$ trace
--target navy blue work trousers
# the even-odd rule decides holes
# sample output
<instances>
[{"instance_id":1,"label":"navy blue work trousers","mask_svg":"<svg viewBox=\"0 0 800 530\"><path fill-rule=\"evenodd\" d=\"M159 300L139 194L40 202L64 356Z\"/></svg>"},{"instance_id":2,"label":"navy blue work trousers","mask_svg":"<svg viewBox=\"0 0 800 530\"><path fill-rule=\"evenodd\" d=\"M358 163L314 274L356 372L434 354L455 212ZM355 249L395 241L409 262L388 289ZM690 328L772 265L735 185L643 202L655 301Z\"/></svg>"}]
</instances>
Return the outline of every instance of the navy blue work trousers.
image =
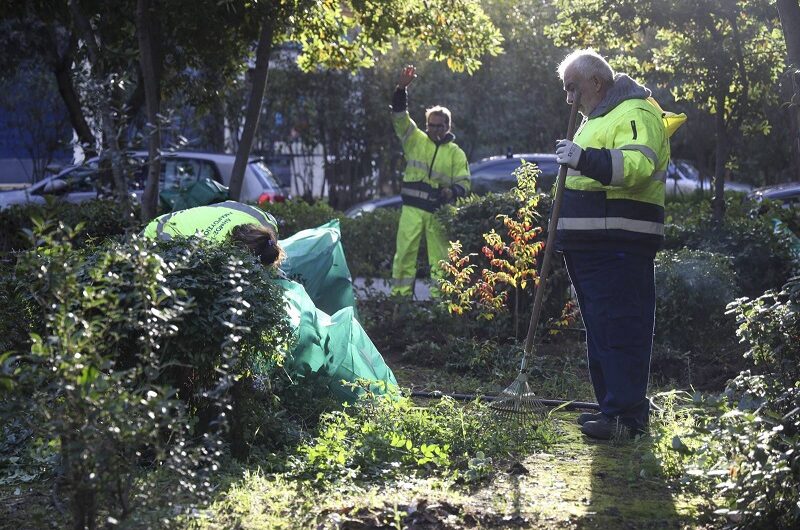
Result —
<instances>
[{"instance_id":1,"label":"navy blue work trousers","mask_svg":"<svg viewBox=\"0 0 800 530\"><path fill-rule=\"evenodd\" d=\"M648 423L649 401L646 396L653 339L655 312L654 256L650 256L616 251L579 250L564 252L566 266L577 296L586 331L588 363L591 379L601 412L612 417L618 417L622 423L636 430L645 429Z\"/></svg>"}]
</instances>

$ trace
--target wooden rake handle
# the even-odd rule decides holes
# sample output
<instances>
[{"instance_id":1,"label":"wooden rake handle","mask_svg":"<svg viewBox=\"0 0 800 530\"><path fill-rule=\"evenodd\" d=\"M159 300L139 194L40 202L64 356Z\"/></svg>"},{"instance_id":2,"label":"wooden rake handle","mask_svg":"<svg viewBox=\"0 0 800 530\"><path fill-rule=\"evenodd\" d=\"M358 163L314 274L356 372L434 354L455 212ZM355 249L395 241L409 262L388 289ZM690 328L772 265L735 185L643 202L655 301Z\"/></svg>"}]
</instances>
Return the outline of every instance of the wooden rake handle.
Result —
<instances>
[{"instance_id":1,"label":"wooden rake handle","mask_svg":"<svg viewBox=\"0 0 800 530\"><path fill-rule=\"evenodd\" d=\"M539 281L536 289L533 309L524 346L524 354L522 362L521 371L527 371L529 358L532 351L537 328L540 320L544 289L550 270L553 250L567 173L567 165L561 165L556 183L556 189L548 229L548 234L545 246L545 252L539 275ZM581 94L577 91L572 102L566 138L571 141L574 137Z\"/></svg>"}]
</instances>

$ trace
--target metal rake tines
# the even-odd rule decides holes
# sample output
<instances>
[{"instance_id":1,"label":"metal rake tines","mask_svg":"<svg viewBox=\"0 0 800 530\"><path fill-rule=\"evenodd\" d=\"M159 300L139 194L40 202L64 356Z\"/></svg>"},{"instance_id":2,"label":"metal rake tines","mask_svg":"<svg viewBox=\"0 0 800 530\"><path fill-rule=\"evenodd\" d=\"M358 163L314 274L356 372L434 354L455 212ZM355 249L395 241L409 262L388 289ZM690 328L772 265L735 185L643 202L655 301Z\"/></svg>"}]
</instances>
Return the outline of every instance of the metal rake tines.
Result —
<instances>
[{"instance_id":1,"label":"metal rake tines","mask_svg":"<svg viewBox=\"0 0 800 530\"><path fill-rule=\"evenodd\" d=\"M539 400L531 389L526 378L519 378L514 383L498 395L489 405L492 409L501 414L512 418L543 419L546 415L547 409L543 403Z\"/></svg>"}]
</instances>

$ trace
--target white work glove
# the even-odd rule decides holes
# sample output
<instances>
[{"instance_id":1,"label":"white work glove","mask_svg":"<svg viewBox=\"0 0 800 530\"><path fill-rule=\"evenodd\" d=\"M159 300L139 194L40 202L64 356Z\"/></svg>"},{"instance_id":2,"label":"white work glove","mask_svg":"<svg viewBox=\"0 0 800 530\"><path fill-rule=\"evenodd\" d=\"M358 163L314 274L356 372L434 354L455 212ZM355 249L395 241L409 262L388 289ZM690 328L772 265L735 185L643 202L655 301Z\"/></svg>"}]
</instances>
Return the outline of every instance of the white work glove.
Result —
<instances>
[{"instance_id":1,"label":"white work glove","mask_svg":"<svg viewBox=\"0 0 800 530\"><path fill-rule=\"evenodd\" d=\"M564 164L573 169L577 169L578 164L583 150L579 145L569 140L563 139L557 142L556 149L557 162L560 164Z\"/></svg>"}]
</instances>

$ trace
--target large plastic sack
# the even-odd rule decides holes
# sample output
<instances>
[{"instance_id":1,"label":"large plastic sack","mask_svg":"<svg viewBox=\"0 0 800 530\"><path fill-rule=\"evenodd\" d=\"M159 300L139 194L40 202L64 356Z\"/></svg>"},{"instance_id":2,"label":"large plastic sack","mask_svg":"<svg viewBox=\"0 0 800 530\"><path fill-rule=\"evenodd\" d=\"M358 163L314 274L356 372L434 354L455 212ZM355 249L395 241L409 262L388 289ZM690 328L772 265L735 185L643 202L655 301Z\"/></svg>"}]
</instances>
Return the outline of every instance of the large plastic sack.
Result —
<instances>
[{"instance_id":1,"label":"large plastic sack","mask_svg":"<svg viewBox=\"0 0 800 530\"><path fill-rule=\"evenodd\" d=\"M340 399L351 402L356 400L364 389L350 385L364 379L372 382L368 388L376 394L384 394L389 388L398 386L395 376L355 317L353 307L345 307L331 315L317 308L302 285L290 280L277 280L284 289L290 326L295 330L294 342L286 362L287 373L294 376L317 373L326 377L329 390Z\"/></svg>"},{"instance_id":2,"label":"large plastic sack","mask_svg":"<svg viewBox=\"0 0 800 530\"><path fill-rule=\"evenodd\" d=\"M317 307L328 314L333 314L345 307L354 307L354 299L352 279L341 243L339 220L335 219L317 228L303 230L279 242L288 256L280 267L288 277L301 283Z\"/></svg>"},{"instance_id":3,"label":"large plastic sack","mask_svg":"<svg viewBox=\"0 0 800 530\"><path fill-rule=\"evenodd\" d=\"M197 207L225 201L229 198L228 188L221 184L208 178L204 178L196 181L188 186L175 189L166 190L162 191L159 195L162 211L169 212Z\"/></svg>"}]
</instances>

